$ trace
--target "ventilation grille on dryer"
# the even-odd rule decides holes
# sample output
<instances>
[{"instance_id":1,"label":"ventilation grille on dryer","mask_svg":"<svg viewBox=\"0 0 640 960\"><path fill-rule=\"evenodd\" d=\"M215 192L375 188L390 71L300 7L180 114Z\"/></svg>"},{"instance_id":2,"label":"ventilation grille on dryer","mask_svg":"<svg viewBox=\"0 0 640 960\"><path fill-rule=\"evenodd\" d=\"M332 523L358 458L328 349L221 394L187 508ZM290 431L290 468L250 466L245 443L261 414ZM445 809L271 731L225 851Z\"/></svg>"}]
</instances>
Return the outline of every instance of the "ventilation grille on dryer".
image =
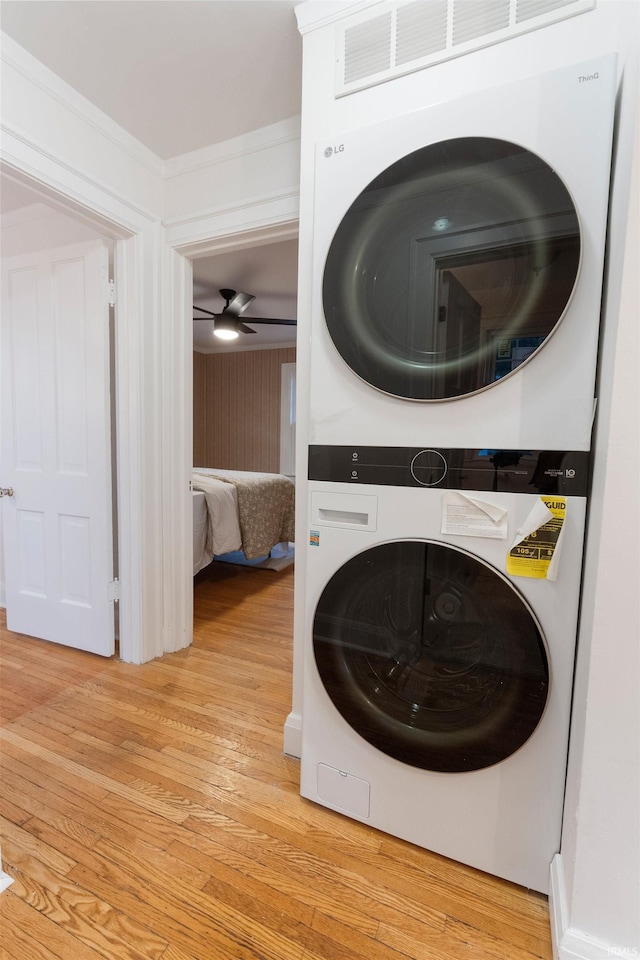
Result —
<instances>
[{"instance_id":1,"label":"ventilation grille on dryer","mask_svg":"<svg viewBox=\"0 0 640 960\"><path fill-rule=\"evenodd\" d=\"M352 92L513 37L595 8L595 0L389 0L376 6L373 14L371 8L343 21L338 27L336 95L343 96Z\"/></svg>"}]
</instances>

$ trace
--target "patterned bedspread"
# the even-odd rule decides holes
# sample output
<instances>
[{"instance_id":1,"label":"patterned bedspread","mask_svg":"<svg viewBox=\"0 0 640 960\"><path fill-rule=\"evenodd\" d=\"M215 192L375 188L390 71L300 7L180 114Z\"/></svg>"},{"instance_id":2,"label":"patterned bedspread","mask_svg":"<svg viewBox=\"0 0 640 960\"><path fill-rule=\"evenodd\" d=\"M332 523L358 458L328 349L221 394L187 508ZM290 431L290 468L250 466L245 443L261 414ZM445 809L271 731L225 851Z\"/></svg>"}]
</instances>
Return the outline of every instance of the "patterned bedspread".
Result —
<instances>
[{"instance_id":1,"label":"patterned bedspread","mask_svg":"<svg viewBox=\"0 0 640 960\"><path fill-rule=\"evenodd\" d=\"M242 550L248 560L268 555L272 547L281 542L294 540L295 486L291 479L283 475L195 467L194 480L200 475L213 477L234 485L237 494L239 521L242 540Z\"/></svg>"}]
</instances>

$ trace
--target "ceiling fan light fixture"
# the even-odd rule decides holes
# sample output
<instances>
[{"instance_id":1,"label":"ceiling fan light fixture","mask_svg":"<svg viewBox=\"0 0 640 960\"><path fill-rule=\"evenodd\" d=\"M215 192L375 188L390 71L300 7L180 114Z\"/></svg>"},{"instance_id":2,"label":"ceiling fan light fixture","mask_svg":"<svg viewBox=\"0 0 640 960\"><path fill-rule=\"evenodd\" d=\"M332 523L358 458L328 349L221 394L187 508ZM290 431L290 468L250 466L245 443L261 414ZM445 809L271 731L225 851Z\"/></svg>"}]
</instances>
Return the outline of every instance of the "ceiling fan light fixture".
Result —
<instances>
[{"instance_id":1,"label":"ceiling fan light fixture","mask_svg":"<svg viewBox=\"0 0 640 960\"><path fill-rule=\"evenodd\" d=\"M214 323L214 335L219 338L225 340L232 340L238 338L239 334L237 323L233 318L227 318L223 316L216 316Z\"/></svg>"},{"instance_id":2,"label":"ceiling fan light fixture","mask_svg":"<svg viewBox=\"0 0 640 960\"><path fill-rule=\"evenodd\" d=\"M249 304L255 299L254 295L238 292L230 288L221 288L219 292L225 301L225 306L221 313L216 313L206 308L193 303L193 310L206 314L206 317L193 316L194 322L201 321L209 323L213 322L213 334L220 339L228 341L237 339L241 333L255 335L259 332L252 328L254 324L280 324L296 326L296 320L254 317L247 318L250 327L241 320L241 315Z\"/></svg>"}]
</instances>

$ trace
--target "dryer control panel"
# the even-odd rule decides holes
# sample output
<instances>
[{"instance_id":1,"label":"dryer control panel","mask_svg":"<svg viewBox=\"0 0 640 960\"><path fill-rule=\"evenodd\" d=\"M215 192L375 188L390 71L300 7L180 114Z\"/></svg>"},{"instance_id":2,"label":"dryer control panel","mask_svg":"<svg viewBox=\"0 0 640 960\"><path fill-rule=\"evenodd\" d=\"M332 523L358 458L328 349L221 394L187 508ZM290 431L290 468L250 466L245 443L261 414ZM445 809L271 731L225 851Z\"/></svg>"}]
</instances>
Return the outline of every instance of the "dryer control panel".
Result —
<instances>
[{"instance_id":1,"label":"dryer control panel","mask_svg":"<svg viewBox=\"0 0 640 960\"><path fill-rule=\"evenodd\" d=\"M393 447L310 445L308 479L357 484L505 492L529 494L535 493L586 497L588 488L590 453L578 451L536 450L452 449L421 447Z\"/></svg>"}]
</instances>

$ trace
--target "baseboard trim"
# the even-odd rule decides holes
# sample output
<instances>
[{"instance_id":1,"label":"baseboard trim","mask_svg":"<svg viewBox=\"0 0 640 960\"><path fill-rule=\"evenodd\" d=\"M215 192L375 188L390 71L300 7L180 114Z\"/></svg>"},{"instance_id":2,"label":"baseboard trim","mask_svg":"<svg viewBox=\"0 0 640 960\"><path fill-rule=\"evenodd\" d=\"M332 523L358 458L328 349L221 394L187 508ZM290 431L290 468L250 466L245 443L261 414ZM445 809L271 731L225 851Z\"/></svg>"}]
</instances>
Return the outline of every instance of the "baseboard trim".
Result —
<instances>
[{"instance_id":1,"label":"baseboard trim","mask_svg":"<svg viewBox=\"0 0 640 960\"><path fill-rule=\"evenodd\" d=\"M0 870L0 894L11 885L15 880L5 873Z\"/></svg>"},{"instance_id":2,"label":"baseboard trim","mask_svg":"<svg viewBox=\"0 0 640 960\"><path fill-rule=\"evenodd\" d=\"M289 756L295 759L300 759L301 755L302 720L301 715L291 712L288 716L284 728L284 753Z\"/></svg>"},{"instance_id":3,"label":"baseboard trim","mask_svg":"<svg viewBox=\"0 0 640 960\"><path fill-rule=\"evenodd\" d=\"M625 947L605 942L589 935L583 931L569 927L569 919L563 863L561 854L557 854L551 863L549 901L553 955L554 960L604 960L608 958L621 957L632 958L640 955L635 947Z\"/></svg>"},{"instance_id":4,"label":"baseboard trim","mask_svg":"<svg viewBox=\"0 0 640 960\"><path fill-rule=\"evenodd\" d=\"M2 860L1 849L0 852L0 894L13 883L14 879L4 872L2 868Z\"/></svg>"},{"instance_id":5,"label":"baseboard trim","mask_svg":"<svg viewBox=\"0 0 640 960\"><path fill-rule=\"evenodd\" d=\"M560 960L560 947L564 933L568 925L566 893L562 856L559 852L552 860L550 870L549 906L553 956L554 960Z\"/></svg>"}]
</instances>

